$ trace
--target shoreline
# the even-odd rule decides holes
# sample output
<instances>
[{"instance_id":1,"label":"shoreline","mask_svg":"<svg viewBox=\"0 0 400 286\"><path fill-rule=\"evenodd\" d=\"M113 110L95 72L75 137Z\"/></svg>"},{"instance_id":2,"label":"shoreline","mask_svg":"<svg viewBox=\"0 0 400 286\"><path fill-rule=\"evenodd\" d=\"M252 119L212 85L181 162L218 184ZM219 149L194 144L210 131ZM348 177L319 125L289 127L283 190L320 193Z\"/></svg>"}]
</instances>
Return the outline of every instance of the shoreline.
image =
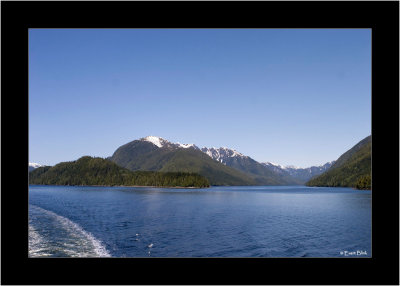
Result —
<instances>
[{"instance_id":1,"label":"shoreline","mask_svg":"<svg viewBox=\"0 0 400 286\"><path fill-rule=\"evenodd\" d=\"M125 187L144 188L162 188L181 189L206 189L211 187L212 186L206 187L194 187L170 186L151 186L129 185L130 186L122 185L58 185L38 184L28 184L30 187L30 185L43 186L69 186L88 187Z\"/></svg>"},{"instance_id":2,"label":"shoreline","mask_svg":"<svg viewBox=\"0 0 400 286\"><path fill-rule=\"evenodd\" d=\"M373 188L361 189L355 187L349 186L332 186L318 185L308 186L310 185L306 185L304 186L311 187L322 187L337 188L350 188L354 190L361 190L359 191L367 190L371 191L372 189Z\"/></svg>"}]
</instances>

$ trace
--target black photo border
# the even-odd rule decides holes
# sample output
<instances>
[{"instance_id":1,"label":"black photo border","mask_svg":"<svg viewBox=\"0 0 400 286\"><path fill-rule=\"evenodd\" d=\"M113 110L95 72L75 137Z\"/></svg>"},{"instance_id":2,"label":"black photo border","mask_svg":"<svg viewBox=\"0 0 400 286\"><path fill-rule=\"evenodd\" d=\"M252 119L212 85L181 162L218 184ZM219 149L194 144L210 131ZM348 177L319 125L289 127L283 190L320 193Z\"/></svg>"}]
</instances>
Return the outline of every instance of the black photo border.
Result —
<instances>
[{"instance_id":1,"label":"black photo border","mask_svg":"<svg viewBox=\"0 0 400 286\"><path fill-rule=\"evenodd\" d=\"M98 2L2 1L1 6L2 21L1 34L2 51L1 118L1 166L1 284L91 284L95 285L144 284L275 284L336 284L387 284L398 285L399 281L399 1L313 2L288 1L278 2L165 2L112 2L104 1ZM27 170L28 156L28 28L367 28L372 29L372 161L373 174L372 209L372 258L164 258L96 258L76 259L28 258L27 210L28 186Z\"/></svg>"}]
</instances>

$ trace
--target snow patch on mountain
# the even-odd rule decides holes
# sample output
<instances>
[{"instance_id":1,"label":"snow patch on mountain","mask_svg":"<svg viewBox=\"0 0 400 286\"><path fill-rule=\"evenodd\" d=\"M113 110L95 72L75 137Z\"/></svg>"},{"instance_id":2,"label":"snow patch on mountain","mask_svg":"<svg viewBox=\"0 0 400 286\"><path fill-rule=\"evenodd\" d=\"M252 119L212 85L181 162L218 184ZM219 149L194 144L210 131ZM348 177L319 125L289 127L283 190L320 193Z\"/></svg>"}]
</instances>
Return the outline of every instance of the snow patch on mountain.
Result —
<instances>
[{"instance_id":1,"label":"snow patch on mountain","mask_svg":"<svg viewBox=\"0 0 400 286\"><path fill-rule=\"evenodd\" d=\"M146 137L141 139L142 141L146 141L151 143L155 145L160 148L163 147L163 146L166 141L166 140L160 137L152 136L148 136Z\"/></svg>"},{"instance_id":2,"label":"snow patch on mountain","mask_svg":"<svg viewBox=\"0 0 400 286\"><path fill-rule=\"evenodd\" d=\"M44 166L42 165L37 163L29 162L28 165L29 167L38 168Z\"/></svg>"},{"instance_id":3,"label":"snow patch on mountain","mask_svg":"<svg viewBox=\"0 0 400 286\"><path fill-rule=\"evenodd\" d=\"M182 148L186 148L184 149L192 147L197 147L193 144L182 144L178 142L178 144L177 142L178 147Z\"/></svg>"},{"instance_id":4,"label":"snow patch on mountain","mask_svg":"<svg viewBox=\"0 0 400 286\"><path fill-rule=\"evenodd\" d=\"M218 148L212 147L210 148L204 147L200 149L202 152L206 154L213 159L226 165L226 160L229 158L234 157L243 158L247 158L247 156L245 156L239 152L235 150L227 148L228 147L222 147Z\"/></svg>"},{"instance_id":5,"label":"snow patch on mountain","mask_svg":"<svg viewBox=\"0 0 400 286\"><path fill-rule=\"evenodd\" d=\"M260 163L264 165L277 167L283 169L287 168L279 164L271 162L266 162L264 163Z\"/></svg>"},{"instance_id":6,"label":"snow patch on mountain","mask_svg":"<svg viewBox=\"0 0 400 286\"><path fill-rule=\"evenodd\" d=\"M314 176L319 175L326 171L332 166L335 161L332 161L319 166L313 166L306 168L299 167L291 165L286 166L284 167L281 165L269 162L261 163L263 165L276 173L283 174L288 174L293 177L302 181L305 182Z\"/></svg>"},{"instance_id":7,"label":"snow patch on mountain","mask_svg":"<svg viewBox=\"0 0 400 286\"><path fill-rule=\"evenodd\" d=\"M288 165L282 168L287 169L296 169L294 170L302 169L306 169L304 168L299 167L292 165Z\"/></svg>"},{"instance_id":8,"label":"snow patch on mountain","mask_svg":"<svg viewBox=\"0 0 400 286\"><path fill-rule=\"evenodd\" d=\"M149 142L160 148L168 148L172 149L177 148L185 148L183 149L191 148L200 149L194 144L189 144L177 143L173 143L167 140L160 137L154 136L149 136L142 138L139 140Z\"/></svg>"},{"instance_id":9,"label":"snow patch on mountain","mask_svg":"<svg viewBox=\"0 0 400 286\"><path fill-rule=\"evenodd\" d=\"M266 166L271 166L279 168L285 170L307 170L313 168L317 168L326 169L330 167L336 161L332 161L321 165L308 167L305 168L292 165L288 165L284 166L276 163L268 162L262 162L261 164L265 165Z\"/></svg>"}]
</instances>

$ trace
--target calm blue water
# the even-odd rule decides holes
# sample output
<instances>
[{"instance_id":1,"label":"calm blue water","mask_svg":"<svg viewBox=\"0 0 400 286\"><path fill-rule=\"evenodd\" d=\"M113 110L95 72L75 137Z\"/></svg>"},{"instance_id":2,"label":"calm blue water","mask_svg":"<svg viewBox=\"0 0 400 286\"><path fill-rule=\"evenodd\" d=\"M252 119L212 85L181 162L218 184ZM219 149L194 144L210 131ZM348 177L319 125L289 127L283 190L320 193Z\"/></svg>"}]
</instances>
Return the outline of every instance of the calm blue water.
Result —
<instances>
[{"instance_id":1,"label":"calm blue water","mask_svg":"<svg viewBox=\"0 0 400 286\"><path fill-rule=\"evenodd\" d=\"M207 189L170 189L114 187L29 186L29 257L224 257L371 257L371 192L354 190L347 188L312 188L301 186L214 187Z\"/></svg>"}]
</instances>

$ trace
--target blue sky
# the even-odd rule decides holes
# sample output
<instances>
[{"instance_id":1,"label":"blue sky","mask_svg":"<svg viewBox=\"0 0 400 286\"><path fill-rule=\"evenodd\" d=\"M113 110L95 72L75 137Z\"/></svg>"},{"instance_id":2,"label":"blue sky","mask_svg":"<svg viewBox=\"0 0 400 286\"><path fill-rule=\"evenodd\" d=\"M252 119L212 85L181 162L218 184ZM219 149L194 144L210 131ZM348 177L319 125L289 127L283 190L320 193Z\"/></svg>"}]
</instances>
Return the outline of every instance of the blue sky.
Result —
<instances>
[{"instance_id":1,"label":"blue sky","mask_svg":"<svg viewBox=\"0 0 400 286\"><path fill-rule=\"evenodd\" d=\"M306 167L334 160L365 137L371 134L371 31L367 29L29 29L29 161L49 165L75 160L84 155L109 157L118 147L133 140L150 135L159 136L172 142L193 143L200 147L230 147L258 161Z\"/></svg>"}]
</instances>

